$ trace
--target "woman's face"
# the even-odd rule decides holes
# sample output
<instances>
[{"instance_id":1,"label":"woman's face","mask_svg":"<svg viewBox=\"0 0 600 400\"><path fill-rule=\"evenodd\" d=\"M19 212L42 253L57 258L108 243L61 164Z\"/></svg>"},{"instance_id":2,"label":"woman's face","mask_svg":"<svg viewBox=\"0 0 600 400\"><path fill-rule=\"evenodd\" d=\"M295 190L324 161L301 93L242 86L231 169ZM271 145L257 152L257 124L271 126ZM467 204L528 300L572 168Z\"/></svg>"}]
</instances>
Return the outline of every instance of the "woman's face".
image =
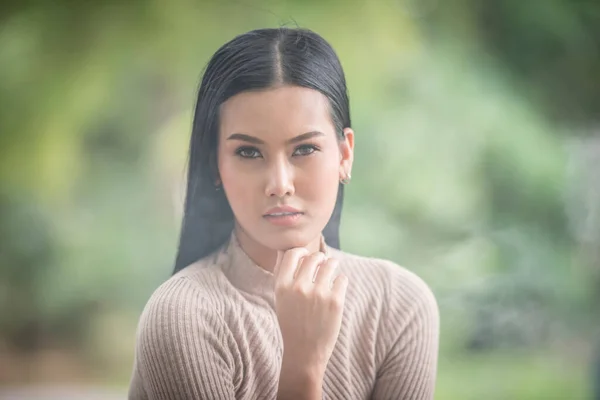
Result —
<instances>
[{"instance_id":1,"label":"woman's face","mask_svg":"<svg viewBox=\"0 0 600 400\"><path fill-rule=\"evenodd\" d=\"M316 90L294 86L284 86L263 91L244 92L232 97L221 106L218 157L219 178L236 219L237 224L251 239L268 248L280 250L307 245L318 238L332 214L337 196L339 180L349 175L352 163L354 139L352 129L346 128L344 141L339 142L329 112L328 99Z\"/></svg>"}]
</instances>

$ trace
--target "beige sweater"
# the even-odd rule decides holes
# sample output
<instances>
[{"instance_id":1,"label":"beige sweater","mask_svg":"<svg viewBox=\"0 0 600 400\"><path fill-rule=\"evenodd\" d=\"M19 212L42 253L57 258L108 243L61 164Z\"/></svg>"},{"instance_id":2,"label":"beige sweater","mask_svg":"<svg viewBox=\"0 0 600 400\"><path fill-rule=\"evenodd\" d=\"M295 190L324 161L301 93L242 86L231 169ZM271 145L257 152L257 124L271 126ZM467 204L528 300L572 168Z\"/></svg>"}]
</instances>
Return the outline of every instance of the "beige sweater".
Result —
<instances>
[{"instance_id":1,"label":"beige sweater","mask_svg":"<svg viewBox=\"0 0 600 400\"><path fill-rule=\"evenodd\" d=\"M134 369L129 391L129 400L256 399L275 399L283 352L281 336L274 307L274 276L252 262L233 235L222 249L184 269L162 284L150 298L139 320ZM439 316L436 301L426 284L414 274L389 261L356 256L325 246L322 241L322 249L340 261L340 269L349 279L341 330L324 378L323 399L357 400L362 399L433 399L436 375L439 332Z\"/></svg>"}]
</instances>

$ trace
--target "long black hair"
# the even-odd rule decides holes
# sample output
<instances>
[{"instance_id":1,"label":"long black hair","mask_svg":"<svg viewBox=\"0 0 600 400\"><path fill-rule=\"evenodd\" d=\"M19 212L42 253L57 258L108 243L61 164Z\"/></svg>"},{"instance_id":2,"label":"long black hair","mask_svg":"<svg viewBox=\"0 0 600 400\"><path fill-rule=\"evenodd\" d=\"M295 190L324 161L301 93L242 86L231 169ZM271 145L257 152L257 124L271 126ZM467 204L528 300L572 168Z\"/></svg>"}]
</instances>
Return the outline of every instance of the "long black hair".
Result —
<instances>
[{"instance_id":1,"label":"long black hair","mask_svg":"<svg viewBox=\"0 0 600 400\"><path fill-rule=\"evenodd\" d=\"M217 154L220 105L232 96L242 92L259 90L281 85L294 85L317 90L328 98L332 121L339 139L344 137L343 129L350 126L349 102L344 73L334 49L318 34L306 29L275 28L254 30L236 37L218 49L206 66L198 94L190 143L185 206L174 273L211 253L224 244L230 235L234 226L234 216L223 190L216 190L215 183L218 177ZM335 207L331 217L323 232L327 245L339 249L339 229L343 198L343 185L340 184Z\"/></svg>"}]
</instances>

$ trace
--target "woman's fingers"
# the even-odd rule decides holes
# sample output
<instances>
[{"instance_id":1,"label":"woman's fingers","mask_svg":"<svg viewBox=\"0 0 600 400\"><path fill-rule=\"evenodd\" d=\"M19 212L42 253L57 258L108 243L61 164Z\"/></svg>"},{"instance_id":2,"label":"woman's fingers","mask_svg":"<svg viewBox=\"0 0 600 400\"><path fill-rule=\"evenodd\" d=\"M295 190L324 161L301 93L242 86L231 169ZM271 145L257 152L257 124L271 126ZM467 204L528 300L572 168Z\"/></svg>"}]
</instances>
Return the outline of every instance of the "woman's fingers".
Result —
<instances>
[{"instance_id":1,"label":"woman's fingers","mask_svg":"<svg viewBox=\"0 0 600 400\"><path fill-rule=\"evenodd\" d=\"M338 274L338 260L333 258L328 259L323 252L317 252L309 255L306 248L301 247L288 250L285 252L278 252L276 265L274 270L274 274L276 279L276 286L281 287L282 285L289 286L293 284L302 286L305 289L312 286L327 291L331 290L337 293L336 297L340 298L345 295L346 287L348 282L346 277Z\"/></svg>"},{"instance_id":2,"label":"woman's fingers","mask_svg":"<svg viewBox=\"0 0 600 400\"><path fill-rule=\"evenodd\" d=\"M344 274L340 274L334 279L332 287L332 292L334 293L334 297L339 300L338 304L340 308L343 308L346 293L348 285L348 279Z\"/></svg>"},{"instance_id":3,"label":"woman's fingers","mask_svg":"<svg viewBox=\"0 0 600 400\"><path fill-rule=\"evenodd\" d=\"M281 257L278 253L279 261L275 267L274 272L276 284L283 284L292 282L294 280L294 276L301 259L308 254L308 249L301 247L287 250Z\"/></svg>"},{"instance_id":4,"label":"woman's fingers","mask_svg":"<svg viewBox=\"0 0 600 400\"><path fill-rule=\"evenodd\" d=\"M331 289L333 281L335 277L339 263L338 259L330 258L323 262L320 266L314 281L315 281L315 285L323 289Z\"/></svg>"},{"instance_id":5,"label":"woman's fingers","mask_svg":"<svg viewBox=\"0 0 600 400\"><path fill-rule=\"evenodd\" d=\"M315 273L320 264L325 261L325 254L322 252L318 252L306 257L305 256L297 270L296 273L295 281L300 283L301 282L311 283L312 284Z\"/></svg>"}]
</instances>

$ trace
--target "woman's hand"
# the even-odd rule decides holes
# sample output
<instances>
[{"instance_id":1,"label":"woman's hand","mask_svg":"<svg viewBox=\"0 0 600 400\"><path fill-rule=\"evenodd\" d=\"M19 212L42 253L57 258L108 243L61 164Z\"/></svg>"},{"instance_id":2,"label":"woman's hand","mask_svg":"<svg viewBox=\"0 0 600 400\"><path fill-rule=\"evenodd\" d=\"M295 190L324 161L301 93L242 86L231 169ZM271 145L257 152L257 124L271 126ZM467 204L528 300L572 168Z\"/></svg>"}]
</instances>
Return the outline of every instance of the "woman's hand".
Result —
<instances>
[{"instance_id":1,"label":"woman's hand","mask_svg":"<svg viewBox=\"0 0 600 400\"><path fill-rule=\"evenodd\" d=\"M284 346L283 355L282 376L287 366L298 373L306 372L306 376L311 376L318 380L323 378L327 364L332 353L340 331L348 280L346 276L336 272L338 261L331 258L326 260L325 253L319 252L309 255L306 248L296 248L283 252L279 252L274 272L275 278L275 306Z\"/></svg>"}]
</instances>

